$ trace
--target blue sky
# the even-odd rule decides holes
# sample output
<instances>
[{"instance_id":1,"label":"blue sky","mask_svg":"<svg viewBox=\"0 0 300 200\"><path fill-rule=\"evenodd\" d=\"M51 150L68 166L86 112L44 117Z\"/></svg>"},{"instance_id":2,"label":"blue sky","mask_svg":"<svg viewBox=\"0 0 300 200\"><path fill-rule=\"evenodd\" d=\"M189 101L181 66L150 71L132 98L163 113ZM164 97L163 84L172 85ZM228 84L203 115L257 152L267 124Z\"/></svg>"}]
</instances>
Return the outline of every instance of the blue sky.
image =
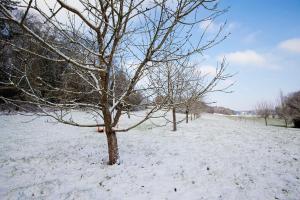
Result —
<instances>
[{"instance_id":1,"label":"blue sky","mask_svg":"<svg viewBox=\"0 0 300 200\"><path fill-rule=\"evenodd\" d=\"M275 103L281 89L285 95L294 91L300 90L300 0L288 0L284 1L280 0L221 0L219 6L224 8L230 6L229 11L212 23L210 33L213 34L221 23L227 20L227 31L231 32L230 37L217 46L205 52L206 59L201 63L206 70L216 65L219 59L224 56L228 59L228 71L233 73L238 72L229 82L236 81L235 85L232 87L233 93L227 94L222 93L210 95L208 99L211 101L217 101L216 105L221 106L225 106L237 110L246 110L253 109L256 103L263 100Z\"/></svg>"}]
</instances>

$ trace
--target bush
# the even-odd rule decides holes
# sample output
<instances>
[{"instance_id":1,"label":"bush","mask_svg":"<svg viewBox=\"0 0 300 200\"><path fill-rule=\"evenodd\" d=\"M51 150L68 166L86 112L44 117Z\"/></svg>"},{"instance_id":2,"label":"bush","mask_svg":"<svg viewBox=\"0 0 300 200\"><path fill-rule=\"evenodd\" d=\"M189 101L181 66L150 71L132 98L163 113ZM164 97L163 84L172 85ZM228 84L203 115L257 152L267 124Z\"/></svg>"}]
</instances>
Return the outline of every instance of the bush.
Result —
<instances>
[{"instance_id":1,"label":"bush","mask_svg":"<svg viewBox=\"0 0 300 200\"><path fill-rule=\"evenodd\" d=\"M300 91L296 91L298 92L293 93L287 97L286 104L290 110L289 114L296 128L300 128Z\"/></svg>"}]
</instances>

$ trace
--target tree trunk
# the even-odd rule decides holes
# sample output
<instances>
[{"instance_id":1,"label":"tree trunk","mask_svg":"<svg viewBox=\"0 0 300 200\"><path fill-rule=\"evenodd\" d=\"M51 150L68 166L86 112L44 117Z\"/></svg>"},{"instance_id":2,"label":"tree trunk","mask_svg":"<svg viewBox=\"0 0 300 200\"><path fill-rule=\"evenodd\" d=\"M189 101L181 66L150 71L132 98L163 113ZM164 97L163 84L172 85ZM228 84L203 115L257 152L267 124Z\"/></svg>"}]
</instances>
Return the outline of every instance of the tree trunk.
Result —
<instances>
[{"instance_id":1,"label":"tree trunk","mask_svg":"<svg viewBox=\"0 0 300 200\"><path fill-rule=\"evenodd\" d=\"M117 125L118 121L113 122L112 124L112 119L113 117L110 112L109 107L110 109L109 101L109 97L107 92L105 91L109 91L109 71L105 71L107 72L103 74L100 73L101 80L100 82L102 89L103 87L104 94L102 94L100 102L103 106L102 110L105 127L105 131L107 139L108 148L109 160L108 164L111 165L118 164L119 158L118 146L116 133L113 129L113 127Z\"/></svg>"},{"instance_id":2,"label":"tree trunk","mask_svg":"<svg viewBox=\"0 0 300 200\"><path fill-rule=\"evenodd\" d=\"M267 118L263 118L265 119L265 125L267 126L268 125L267 122Z\"/></svg>"},{"instance_id":3,"label":"tree trunk","mask_svg":"<svg viewBox=\"0 0 300 200\"><path fill-rule=\"evenodd\" d=\"M285 124L286 129L288 126L287 120L285 119L284 118Z\"/></svg>"},{"instance_id":4,"label":"tree trunk","mask_svg":"<svg viewBox=\"0 0 300 200\"><path fill-rule=\"evenodd\" d=\"M176 109L173 105L172 111L173 121L173 131L176 131L177 130L176 117Z\"/></svg>"},{"instance_id":5,"label":"tree trunk","mask_svg":"<svg viewBox=\"0 0 300 200\"><path fill-rule=\"evenodd\" d=\"M127 111L127 115L130 120L130 113L131 112Z\"/></svg>"},{"instance_id":6,"label":"tree trunk","mask_svg":"<svg viewBox=\"0 0 300 200\"><path fill-rule=\"evenodd\" d=\"M191 122L193 119L193 114L191 112L190 116L191 114Z\"/></svg>"},{"instance_id":7,"label":"tree trunk","mask_svg":"<svg viewBox=\"0 0 300 200\"><path fill-rule=\"evenodd\" d=\"M186 123L188 123L188 120L189 116L188 118L189 113L187 109L186 111Z\"/></svg>"},{"instance_id":8,"label":"tree trunk","mask_svg":"<svg viewBox=\"0 0 300 200\"><path fill-rule=\"evenodd\" d=\"M109 161L109 163L107 164L111 165L118 164L119 158L118 146L117 139L115 131L111 130L106 130L107 141L108 145Z\"/></svg>"}]
</instances>

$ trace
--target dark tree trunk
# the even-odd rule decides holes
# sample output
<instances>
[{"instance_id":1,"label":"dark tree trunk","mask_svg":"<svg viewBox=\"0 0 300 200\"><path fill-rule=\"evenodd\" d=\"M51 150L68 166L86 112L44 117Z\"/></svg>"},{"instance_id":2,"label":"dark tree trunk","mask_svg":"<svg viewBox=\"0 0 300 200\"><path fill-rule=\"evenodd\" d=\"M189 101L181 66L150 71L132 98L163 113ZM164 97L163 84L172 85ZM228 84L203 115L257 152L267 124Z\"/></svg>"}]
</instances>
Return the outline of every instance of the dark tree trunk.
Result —
<instances>
[{"instance_id":1,"label":"dark tree trunk","mask_svg":"<svg viewBox=\"0 0 300 200\"><path fill-rule=\"evenodd\" d=\"M268 125L267 122L267 118L263 118L265 119L265 125L267 126Z\"/></svg>"},{"instance_id":2,"label":"dark tree trunk","mask_svg":"<svg viewBox=\"0 0 300 200\"><path fill-rule=\"evenodd\" d=\"M103 109L104 120L105 126L105 132L107 137L108 151L109 156L109 160L108 164L111 165L118 164L119 156L117 138L116 133L113 129L114 125L115 127L117 123L112 124L111 116L109 110L107 109Z\"/></svg>"},{"instance_id":3,"label":"dark tree trunk","mask_svg":"<svg viewBox=\"0 0 300 200\"><path fill-rule=\"evenodd\" d=\"M107 141L108 145L109 161L108 165L113 165L117 163L118 163L119 157L118 146L117 139L115 131L111 130L106 130Z\"/></svg>"},{"instance_id":4,"label":"dark tree trunk","mask_svg":"<svg viewBox=\"0 0 300 200\"><path fill-rule=\"evenodd\" d=\"M130 120L130 113L131 112L127 111L127 115Z\"/></svg>"},{"instance_id":5,"label":"dark tree trunk","mask_svg":"<svg viewBox=\"0 0 300 200\"><path fill-rule=\"evenodd\" d=\"M174 106L172 109L173 123L173 131L176 131L177 130L176 117L176 109Z\"/></svg>"},{"instance_id":6,"label":"dark tree trunk","mask_svg":"<svg viewBox=\"0 0 300 200\"><path fill-rule=\"evenodd\" d=\"M104 106L102 110L104 121L105 127L105 131L107 139L108 148L109 160L108 164L111 165L118 164L119 158L118 146L116 133L113 129L113 127L117 125L118 120L116 120L113 124L112 121L112 117L109 108L109 102L108 93L106 93L101 96L101 100L100 103ZM104 91L109 91L108 84L109 86L109 71L108 71L104 74L100 74L101 80L101 87L102 87ZM116 115L120 115L117 111Z\"/></svg>"},{"instance_id":7,"label":"dark tree trunk","mask_svg":"<svg viewBox=\"0 0 300 200\"><path fill-rule=\"evenodd\" d=\"M288 126L287 119L284 119L285 123L285 127L287 128Z\"/></svg>"},{"instance_id":8,"label":"dark tree trunk","mask_svg":"<svg viewBox=\"0 0 300 200\"><path fill-rule=\"evenodd\" d=\"M188 115L189 117L189 112L187 108L186 113L186 123L188 123L188 117L189 119Z\"/></svg>"}]
</instances>

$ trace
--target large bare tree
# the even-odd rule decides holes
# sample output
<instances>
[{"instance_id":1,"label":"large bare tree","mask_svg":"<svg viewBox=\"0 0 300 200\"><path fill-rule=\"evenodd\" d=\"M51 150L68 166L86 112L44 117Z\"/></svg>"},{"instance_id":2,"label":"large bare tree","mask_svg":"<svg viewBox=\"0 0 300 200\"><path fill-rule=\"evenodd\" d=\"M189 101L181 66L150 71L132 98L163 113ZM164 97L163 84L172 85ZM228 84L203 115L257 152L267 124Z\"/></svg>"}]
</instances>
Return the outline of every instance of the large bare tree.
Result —
<instances>
[{"instance_id":1,"label":"large bare tree","mask_svg":"<svg viewBox=\"0 0 300 200\"><path fill-rule=\"evenodd\" d=\"M24 102L2 98L13 103L29 103L38 107L41 115L50 116L59 122L75 126L86 127L104 127L107 138L109 157L109 164L114 164L118 162L119 154L116 133L127 131L141 124L151 117L156 111L160 110L167 99L163 99L160 104L153 106L141 120L135 124L128 127L117 127L120 118L128 106L128 99L132 94L136 94L138 84L153 66L165 67L161 63L177 60L196 54L200 54L222 41L226 36L220 31L207 41L204 30L202 34L193 35L195 28L199 32L198 24L207 20L212 21L227 10L217 8L218 0L174 0L170 1L164 0L144 0L140 1L128 0L92 0L66 1L59 0L53 1L40 1L27 0L18 5L24 11L21 16L17 17L5 6L0 4L1 19L19 26L29 41L39 44L43 51L37 51L6 41L2 41L10 44L15 50L65 66L63 76L71 77L78 83L82 83L85 87L69 87L57 86L37 75L32 81L29 77L31 65L25 61L22 68L15 66L16 72L6 84L16 87L26 95ZM77 108L83 108L92 112L102 119L100 123L84 124L69 117L68 113ZM45 24L47 34L43 34L37 30L30 27L25 21L31 12ZM128 79L121 94L117 95L116 78L117 72L124 69L129 69ZM84 96L93 96L94 101L84 101L80 99ZM52 97L46 96L41 90L46 90ZM142 92L148 88L141 88Z\"/></svg>"}]
</instances>

